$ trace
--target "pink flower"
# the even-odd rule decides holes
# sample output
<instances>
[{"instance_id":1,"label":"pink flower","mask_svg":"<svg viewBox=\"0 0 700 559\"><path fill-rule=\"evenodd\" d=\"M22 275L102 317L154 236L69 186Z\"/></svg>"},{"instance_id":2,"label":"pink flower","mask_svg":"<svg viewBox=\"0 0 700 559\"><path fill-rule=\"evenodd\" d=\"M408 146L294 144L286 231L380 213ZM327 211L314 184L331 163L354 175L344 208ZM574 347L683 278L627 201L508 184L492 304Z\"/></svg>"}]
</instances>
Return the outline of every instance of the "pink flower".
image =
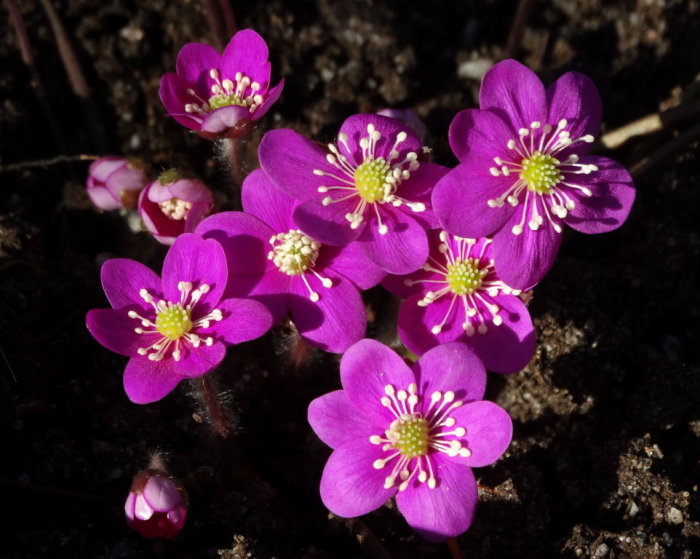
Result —
<instances>
[{"instance_id":1,"label":"pink flower","mask_svg":"<svg viewBox=\"0 0 700 559\"><path fill-rule=\"evenodd\" d=\"M235 297L251 297L267 305L278 323L288 314L302 337L311 344L330 352L341 353L364 336L366 327L366 317L364 305L358 289L367 289L377 284L384 276L383 272L366 258L357 243L341 247L328 246L301 232L293 218L294 200L274 186L263 170L257 169L244 180L242 191L242 202L245 212L222 212L205 219L196 230L197 234L217 240L226 250L231 282L226 294Z\"/></svg>"},{"instance_id":2,"label":"pink flower","mask_svg":"<svg viewBox=\"0 0 700 559\"><path fill-rule=\"evenodd\" d=\"M212 194L202 182L192 179L182 178L176 169L171 169L161 174L158 180L154 181L141 192L138 203L138 210L145 226L160 243L171 245L179 235L188 232L193 232L197 225L210 211L213 205Z\"/></svg>"},{"instance_id":3,"label":"pink flower","mask_svg":"<svg viewBox=\"0 0 700 559\"><path fill-rule=\"evenodd\" d=\"M246 29L235 34L221 55L213 47L200 43L189 43L180 50L176 63L177 73L168 73L161 79L160 97L169 115L181 124L207 138L227 137L233 138L245 135L256 121L261 118L278 99L283 89L284 79L270 89L270 64L268 60L268 49L264 40L254 31Z\"/></svg>"},{"instance_id":4,"label":"pink flower","mask_svg":"<svg viewBox=\"0 0 700 559\"><path fill-rule=\"evenodd\" d=\"M435 186L432 198L434 209L444 229L452 234L470 238L493 236L493 250L498 273L507 284L518 289L529 289L539 282L553 264L561 243L564 223L575 230L588 234L608 232L621 226L630 212L635 196L632 178L623 166L608 158L586 154L599 129L601 117L601 101L594 84L585 75L575 72L566 73L547 89L532 71L514 60L506 60L497 64L485 74L480 93L480 109L465 109L456 115L450 127L449 137L451 148L461 162Z\"/></svg>"},{"instance_id":5,"label":"pink flower","mask_svg":"<svg viewBox=\"0 0 700 559\"><path fill-rule=\"evenodd\" d=\"M113 309L93 309L87 313L87 327L95 339L107 349L131 357L124 372L124 385L127 395L133 402L143 404L159 400L173 390L180 381L201 376L213 369L224 359L226 346L256 339L272 327L272 316L263 304L247 299L223 299L228 273L224 251L216 241L202 239L194 234L184 234L177 239L166 255L163 267L162 280L148 267L130 259L114 259L106 261L101 270L102 285Z\"/></svg>"},{"instance_id":6,"label":"pink flower","mask_svg":"<svg viewBox=\"0 0 700 559\"><path fill-rule=\"evenodd\" d=\"M431 349L410 368L399 355L376 341L365 338L347 350L340 362L342 389L317 398L309 405L308 420L319 438L334 449L324 469L320 486L321 499L334 514L343 517L356 517L376 509L395 495L397 507L412 528L431 541L440 541L460 534L470 527L477 501L477 486L471 468L492 464L504 453L511 440L512 424L508 414L496 404L481 400L485 390L486 374L482 363L466 345L458 343L450 343Z\"/></svg>"},{"instance_id":7,"label":"pink flower","mask_svg":"<svg viewBox=\"0 0 700 559\"><path fill-rule=\"evenodd\" d=\"M337 143L329 143L326 150L290 129L271 130L264 136L259 149L261 167L278 188L299 202L293 217L303 232L323 243L340 246L357 241L368 259L388 273L403 274L415 271L425 262L428 252L426 230L438 226L430 204L430 196L434 185L448 170L444 167L428 162L418 161L422 151L419 139L412 129L397 119L371 114L357 114L346 119L339 130Z\"/></svg>"},{"instance_id":8,"label":"pink flower","mask_svg":"<svg viewBox=\"0 0 700 559\"><path fill-rule=\"evenodd\" d=\"M398 326L400 338L408 349L419 355L442 343L461 341L470 346L491 372L512 373L525 367L535 352L535 331L527 309L518 296L519 291L512 289L502 281L497 272L490 239L465 239L449 235L443 231L429 231L430 253L429 261L418 271L405 277L389 276L383 284L394 294L406 298L399 309Z\"/></svg>"},{"instance_id":9,"label":"pink flower","mask_svg":"<svg viewBox=\"0 0 700 559\"><path fill-rule=\"evenodd\" d=\"M130 209L135 207L139 193L149 181L146 176L138 160L109 156L97 159L90 165L88 177L86 183L88 196L97 207L104 210L113 210L123 208Z\"/></svg>"},{"instance_id":10,"label":"pink flower","mask_svg":"<svg viewBox=\"0 0 700 559\"><path fill-rule=\"evenodd\" d=\"M181 532L186 520L188 499L186 491L182 485L164 473L151 470L146 470L138 473L135 477L125 504L125 512L129 526L142 536L151 539L171 539Z\"/></svg>"}]
</instances>

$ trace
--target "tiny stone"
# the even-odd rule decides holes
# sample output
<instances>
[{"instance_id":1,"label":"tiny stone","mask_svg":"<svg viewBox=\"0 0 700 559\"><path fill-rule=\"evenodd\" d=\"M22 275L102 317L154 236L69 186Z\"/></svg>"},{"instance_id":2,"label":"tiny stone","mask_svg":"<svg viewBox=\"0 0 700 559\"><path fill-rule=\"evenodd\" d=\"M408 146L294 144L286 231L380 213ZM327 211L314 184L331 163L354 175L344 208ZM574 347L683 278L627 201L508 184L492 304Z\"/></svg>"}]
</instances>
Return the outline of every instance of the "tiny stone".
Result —
<instances>
[{"instance_id":1,"label":"tiny stone","mask_svg":"<svg viewBox=\"0 0 700 559\"><path fill-rule=\"evenodd\" d=\"M633 501L632 501L630 505L629 511L628 513L631 518L635 517L639 511L639 508L637 504Z\"/></svg>"},{"instance_id":2,"label":"tiny stone","mask_svg":"<svg viewBox=\"0 0 700 559\"><path fill-rule=\"evenodd\" d=\"M601 558L608 554L609 548L606 543L601 543L596 549L594 553L593 557L600 558Z\"/></svg>"},{"instance_id":3,"label":"tiny stone","mask_svg":"<svg viewBox=\"0 0 700 559\"><path fill-rule=\"evenodd\" d=\"M493 60L486 58L473 60L462 62L459 66L457 71L458 77L475 80L481 80L486 72L493 66Z\"/></svg>"},{"instance_id":4,"label":"tiny stone","mask_svg":"<svg viewBox=\"0 0 700 559\"><path fill-rule=\"evenodd\" d=\"M674 507L671 507L666 514L666 519L669 523L674 524L679 524L683 522L683 515L681 511Z\"/></svg>"}]
</instances>

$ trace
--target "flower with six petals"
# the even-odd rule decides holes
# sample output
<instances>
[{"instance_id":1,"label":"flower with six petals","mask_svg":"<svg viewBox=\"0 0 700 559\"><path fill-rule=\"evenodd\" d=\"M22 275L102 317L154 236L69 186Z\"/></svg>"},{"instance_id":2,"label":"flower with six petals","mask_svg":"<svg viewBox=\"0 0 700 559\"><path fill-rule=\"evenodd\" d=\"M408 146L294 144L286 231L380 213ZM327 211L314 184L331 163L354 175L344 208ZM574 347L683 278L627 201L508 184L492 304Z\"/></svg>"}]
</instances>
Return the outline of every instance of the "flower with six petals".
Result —
<instances>
[{"instance_id":1,"label":"flower with six petals","mask_svg":"<svg viewBox=\"0 0 700 559\"><path fill-rule=\"evenodd\" d=\"M444 231L429 231L431 252L428 260L419 271L404 277L389 276L382 284L396 295L405 298L400 307L398 319L398 330L401 339L408 349L419 355L441 343L460 341L470 346L482 360L488 370L501 373L510 373L520 371L533 356L536 342L534 328L527 309L518 296L519 291L510 288L499 277L492 254L493 243L489 238L465 239L449 235Z\"/></svg>"},{"instance_id":2,"label":"flower with six petals","mask_svg":"<svg viewBox=\"0 0 700 559\"><path fill-rule=\"evenodd\" d=\"M596 88L588 77L576 72L568 72L546 89L534 73L513 59L497 63L485 76L480 90L480 109L465 109L456 115L449 130L450 146L461 162L436 185L432 199L435 211L445 231L467 238L477 238L493 235L493 251L498 273L507 284L518 289L529 289L541 280L553 263L561 242L563 223L582 233L603 233L619 227L629 214L635 195L631 176L621 165L607 158L585 154L600 126L601 104Z\"/></svg>"},{"instance_id":3,"label":"flower with six petals","mask_svg":"<svg viewBox=\"0 0 700 559\"><path fill-rule=\"evenodd\" d=\"M95 339L107 349L131 357L124 372L124 387L129 398L136 403L149 403L163 398L182 380L201 376L216 367L225 357L226 346L258 338L272 327L272 316L263 304L247 299L224 299L223 295L227 282L226 258L222 247L215 241L202 239L193 234L184 234L177 239L166 255L163 267L162 280L148 267L130 259L114 259L106 261L101 270L102 285L113 309L92 309L87 314L87 327Z\"/></svg>"},{"instance_id":4,"label":"flower with six petals","mask_svg":"<svg viewBox=\"0 0 700 559\"><path fill-rule=\"evenodd\" d=\"M403 274L416 270L426 261L428 250L425 229L437 226L430 204L431 189L448 169L432 163L419 161L421 146L416 133L400 120L369 114L358 114L347 119L340 128L337 143L331 143L324 149L292 130L280 129L268 132L260 143L259 156L262 167L276 186L300 202L294 213L294 218L303 232L323 243L342 246L356 240L369 259L388 273Z\"/></svg>"},{"instance_id":5,"label":"flower with six petals","mask_svg":"<svg viewBox=\"0 0 700 559\"><path fill-rule=\"evenodd\" d=\"M377 284L385 274L367 259L356 243L341 247L328 246L301 232L293 217L295 204L293 199L277 189L262 170L256 170L245 179L242 189L242 201L245 212L224 212L211 216L201 223L196 232L206 238L216 239L226 250L231 282L226 295L240 297L251 297L267 305L278 322L288 313L301 336L312 344L327 351L340 353L364 336L366 324L365 310L358 288L365 289Z\"/></svg>"},{"instance_id":6,"label":"flower with six petals","mask_svg":"<svg viewBox=\"0 0 700 559\"><path fill-rule=\"evenodd\" d=\"M245 135L256 121L261 118L278 99L284 86L284 79L271 89L270 84L271 67L268 58L268 49L264 40L253 30L247 29L236 32L221 55L214 47L200 43L189 43L180 50L176 65L177 73L167 73L161 80L160 97L169 115L186 127L209 139L222 137L233 138Z\"/></svg>"},{"instance_id":7,"label":"flower with six petals","mask_svg":"<svg viewBox=\"0 0 700 559\"><path fill-rule=\"evenodd\" d=\"M322 475L320 490L322 501L335 514L342 517L360 516L376 509L395 495L397 507L412 528L431 541L439 541L461 534L470 526L477 501L477 486L471 468L491 464L503 454L512 439L512 424L508 414L496 404L481 400L485 390L486 376L483 364L466 345L458 343L445 344L429 350L410 368L399 355L377 341L365 339L350 347L341 360L340 371L343 389L319 397L309 405L308 420L319 438L333 449Z\"/></svg>"}]
</instances>

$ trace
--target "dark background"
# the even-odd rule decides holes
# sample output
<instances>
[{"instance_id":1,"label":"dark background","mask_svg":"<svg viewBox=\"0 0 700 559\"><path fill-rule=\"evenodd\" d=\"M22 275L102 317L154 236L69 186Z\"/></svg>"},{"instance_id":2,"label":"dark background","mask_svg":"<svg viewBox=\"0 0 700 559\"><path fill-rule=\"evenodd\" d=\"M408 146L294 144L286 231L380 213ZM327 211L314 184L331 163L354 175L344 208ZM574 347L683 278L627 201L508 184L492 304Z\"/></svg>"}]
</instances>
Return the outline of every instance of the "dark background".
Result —
<instances>
[{"instance_id":1,"label":"dark background","mask_svg":"<svg viewBox=\"0 0 700 559\"><path fill-rule=\"evenodd\" d=\"M300 366L290 333L281 327L260 340L232 349L217 375L237 420L234 441L222 446L201 419L185 384L160 402L145 407L129 403L120 384L125 360L93 342L83 324L87 309L107 306L99 284L99 264L111 256L135 258L159 270L165 249L143 233L133 233L120 213L99 213L83 192L88 162L56 162L35 167L31 162L79 154L124 154L144 158L154 174L174 164L199 176L214 190L221 209L237 207L236 186L218 148L166 118L157 94L160 75L173 70L177 51L187 42L217 40L205 14L206 1L54 0L91 91L89 102L73 93L40 1L18 1L50 111L43 110L5 10L0 18L0 496L5 514L0 529L0 556L12 559L40 557L177 558L222 557L318 558L383 556L355 532L370 531L393 557L449 558L447 547L430 545L415 536L391 505L364 517L361 525L328 516L316 491L328 450L313 434L304 419L309 400L339 386L336 357L313 351ZM457 540L467 558L688 558L699 556L700 372L698 368L700 159L697 141L677 141L698 126L696 116L602 153L634 167L649 156L654 164L636 171L637 199L628 222L619 231L595 237L567 233L558 262L535 292L530 306L539 335L537 355L525 371L508 377L491 375L488 395L509 411L515 423L515 440L503 460L478 472L481 502L472 528ZM448 124L459 109L476 106L480 75L503 56L518 3L502 0L475 2L282 0L271 2L231 2L239 28L254 27L269 43L274 76L287 78L283 96L242 145L245 170L256 167L255 149L266 128L292 127L319 140L330 140L347 115L393 106L415 108L429 127L435 162L455 165L446 140ZM700 65L700 7L696 0L535 0L515 55L549 82L572 68L591 75L604 101L604 132L694 97ZM131 478L159 448L192 496L188 524L174 542L149 542L127 529L122 509ZM366 296L373 321L369 334L390 340L396 305L378 288Z\"/></svg>"}]
</instances>

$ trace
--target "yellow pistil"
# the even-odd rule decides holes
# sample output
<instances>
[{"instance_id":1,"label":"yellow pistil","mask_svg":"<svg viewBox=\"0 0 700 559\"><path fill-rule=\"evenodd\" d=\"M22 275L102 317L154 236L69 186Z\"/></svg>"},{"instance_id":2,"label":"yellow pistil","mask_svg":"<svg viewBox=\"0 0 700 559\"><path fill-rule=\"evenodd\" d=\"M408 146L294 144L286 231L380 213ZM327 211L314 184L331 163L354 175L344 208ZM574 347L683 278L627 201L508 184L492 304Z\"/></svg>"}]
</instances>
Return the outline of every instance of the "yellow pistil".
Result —
<instances>
[{"instance_id":1,"label":"yellow pistil","mask_svg":"<svg viewBox=\"0 0 700 559\"><path fill-rule=\"evenodd\" d=\"M355 169L354 176L355 186L360 197L367 202L372 203L379 201L383 201L388 193L388 185L386 178L390 171L390 167L384 158L380 157L376 159L367 159Z\"/></svg>"},{"instance_id":2,"label":"yellow pistil","mask_svg":"<svg viewBox=\"0 0 700 559\"><path fill-rule=\"evenodd\" d=\"M412 415L405 415L392 423L387 434L388 438L392 441L394 448L407 458L417 458L415 457L426 455L428 451L429 433L429 428L427 420L421 417L417 417Z\"/></svg>"},{"instance_id":3,"label":"yellow pistil","mask_svg":"<svg viewBox=\"0 0 700 559\"><path fill-rule=\"evenodd\" d=\"M468 258L464 260L457 260L453 263L447 265L448 272L446 276L446 280L452 292L457 295L471 295L481 287L483 278L488 272L488 268L480 269L477 260L472 258Z\"/></svg>"},{"instance_id":4,"label":"yellow pistil","mask_svg":"<svg viewBox=\"0 0 700 559\"><path fill-rule=\"evenodd\" d=\"M550 194L555 186L564 178L558 168L561 162L551 155L535 151L533 154L521 161L522 167L520 173L520 177L526 184L529 190L538 194Z\"/></svg>"},{"instance_id":5,"label":"yellow pistil","mask_svg":"<svg viewBox=\"0 0 700 559\"><path fill-rule=\"evenodd\" d=\"M186 334L192 329L193 325L191 318L190 311L186 309L180 304L176 304L168 303L168 305L164 310L157 312L155 324L157 331L165 337L171 340L176 341Z\"/></svg>"}]
</instances>

